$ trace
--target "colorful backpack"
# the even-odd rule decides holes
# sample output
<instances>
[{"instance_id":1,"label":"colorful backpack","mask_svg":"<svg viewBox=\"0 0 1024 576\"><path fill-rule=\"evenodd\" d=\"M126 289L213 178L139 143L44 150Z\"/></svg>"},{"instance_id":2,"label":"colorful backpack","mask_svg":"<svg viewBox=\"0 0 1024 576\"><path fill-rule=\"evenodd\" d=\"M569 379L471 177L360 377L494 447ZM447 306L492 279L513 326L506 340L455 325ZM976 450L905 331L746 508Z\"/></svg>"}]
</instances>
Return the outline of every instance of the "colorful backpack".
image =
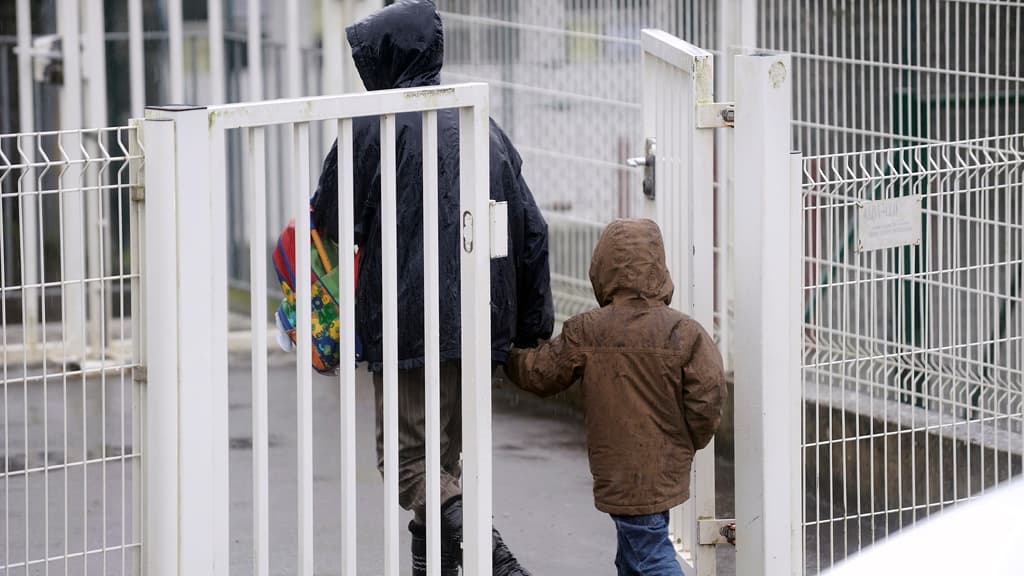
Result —
<instances>
[{"instance_id":1,"label":"colorful backpack","mask_svg":"<svg viewBox=\"0 0 1024 576\"><path fill-rule=\"evenodd\" d=\"M338 256L338 245L331 241L323 242L311 221L311 286L312 366L321 374L334 373L340 361L340 326L338 293L339 277L337 268ZM276 312L276 322L283 334L278 341L288 351L294 346L297 331L295 295L295 227L293 218L282 232L273 253L273 262L284 296ZM353 335L355 339L356 362L361 359L362 347L358 335ZM355 258L355 277L358 278L360 251Z\"/></svg>"}]
</instances>

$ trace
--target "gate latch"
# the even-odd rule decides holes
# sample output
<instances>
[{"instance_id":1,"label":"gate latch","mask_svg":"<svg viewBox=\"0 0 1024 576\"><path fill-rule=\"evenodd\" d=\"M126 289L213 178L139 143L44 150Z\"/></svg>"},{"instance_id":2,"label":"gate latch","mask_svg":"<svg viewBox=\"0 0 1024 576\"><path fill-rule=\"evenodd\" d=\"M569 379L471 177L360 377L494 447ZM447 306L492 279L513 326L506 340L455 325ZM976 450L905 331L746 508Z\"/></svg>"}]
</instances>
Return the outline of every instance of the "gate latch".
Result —
<instances>
[{"instance_id":1,"label":"gate latch","mask_svg":"<svg viewBox=\"0 0 1024 576\"><path fill-rule=\"evenodd\" d=\"M650 199L655 199L655 182L656 142L654 137L648 137L645 142L645 156L641 157L628 158L625 163L631 167L643 167L644 171L643 182L642 186L644 195Z\"/></svg>"},{"instance_id":2,"label":"gate latch","mask_svg":"<svg viewBox=\"0 0 1024 576\"><path fill-rule=\"evenodd\" d=\"M508 205L506 201L499 202L491 200L489 205L490 217L490 239L491 259L496 259L508 257Z\"/></svg>"},{"instance_id":3,"label":"gate latch","mask_svg":"<svg viewBox=\"0 0 1024 576\"><path fill-rule=\"evenodd\" d=\"M729 102L725 103L714 103L698 104L697 109L697 128L708 128L733 127L735 124L735 103Z\"/></svg>"},{"instance_id":4,"label":"gate latch","mask_svg":"<svg viewBox=\"0 0 1024 576\"><path fill-rule=\"evenodd\" d=\"M701 519L698 523L699 534L698 543L702 545L736 544L736 528L735 519Z\"/></svg>"}]
</instances>

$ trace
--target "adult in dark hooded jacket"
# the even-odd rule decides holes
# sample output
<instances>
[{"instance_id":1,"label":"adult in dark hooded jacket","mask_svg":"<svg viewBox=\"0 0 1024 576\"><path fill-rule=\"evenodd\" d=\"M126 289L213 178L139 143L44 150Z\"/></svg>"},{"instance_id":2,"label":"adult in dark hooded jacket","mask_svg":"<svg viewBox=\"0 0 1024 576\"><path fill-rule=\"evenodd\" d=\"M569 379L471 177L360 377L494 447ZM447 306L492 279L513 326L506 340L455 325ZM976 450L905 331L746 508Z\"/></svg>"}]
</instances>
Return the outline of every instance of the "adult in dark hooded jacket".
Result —
<instances>
[{"instance_id":1,"label":"adult in dark hooded jacket","mask_svg":"<svg viewBox=\"0 0 1024 576\"><path fill-rule=\"evenodd\" d=\"M424 342L422 189L422 129L420 113L398 115L396 124L398 254L399 437L399 497L401 505L416 514L411 524L414 574L424 573L425 485L423 371ZM551 335L553 325L546 224L522 176L520 156L502 130L492 121L490 125L490 199L508 202L510 257L491 261L492 362L504 363L512 345L529 348ZM457 110L438 112L438 178L440 290L440 331L438 337L441 363L442 501L443 574L456 574L462 530L460 467L461 438L459 358L461 353L459 259L459 130ZM403 0L381 10L346 29L355 64L368 91L438 85L443 59L443 32L440 16L431 1ZM380 119L359 117L353 123L354 210L355 242L363 250L357 290L357 328L374 380L377 399L377 443L379 468L383 469L382 390L382 296L380 182ZM314 206L314 224L331 239L338 239L337 145L325 159ZM494 574L527 574L494 530Z\"/></svg>"}]
</instances>

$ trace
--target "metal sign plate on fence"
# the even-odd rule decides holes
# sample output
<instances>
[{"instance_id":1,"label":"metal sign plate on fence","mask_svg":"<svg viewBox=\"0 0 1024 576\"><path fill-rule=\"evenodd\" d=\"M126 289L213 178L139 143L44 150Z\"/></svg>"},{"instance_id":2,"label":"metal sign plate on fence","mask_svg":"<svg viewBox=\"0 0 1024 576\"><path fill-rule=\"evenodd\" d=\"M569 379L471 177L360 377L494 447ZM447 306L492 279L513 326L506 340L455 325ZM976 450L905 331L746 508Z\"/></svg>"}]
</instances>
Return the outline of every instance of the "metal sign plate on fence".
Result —
<instances>
[{"instance_id":1,"label":"metal sign plate on fence","mask_svg":"<svg viewBox=\"0 0 1024 576\"><path fill-rule=\"evenodd\" d=\"M919 244L921 240L921 196L915 195L883 200L858 202L857 232L858 236L857 251L861 252L902 246Z\"/></svg>"}]
</instances>

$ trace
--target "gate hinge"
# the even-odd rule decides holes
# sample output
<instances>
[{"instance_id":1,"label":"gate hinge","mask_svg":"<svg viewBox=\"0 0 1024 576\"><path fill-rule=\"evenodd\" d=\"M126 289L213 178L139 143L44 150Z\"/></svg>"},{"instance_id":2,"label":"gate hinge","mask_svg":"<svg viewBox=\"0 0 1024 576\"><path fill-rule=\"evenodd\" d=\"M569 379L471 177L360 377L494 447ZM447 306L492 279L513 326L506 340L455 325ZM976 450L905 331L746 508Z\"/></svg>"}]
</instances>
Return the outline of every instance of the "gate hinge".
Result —
<instances>
[{"instance_id":1,"label":"gate hinge","mask_svg":"<svg viewBox=\"0 0 1024 576\"><path fill-rule=\"evenodd\" d=\"M145 202L145 186L141 184L134 184L130 186L130 200L133 202Z\"/></svg>"},{"instance_id":2,"label":"gate hinge","mask_svg":"<svg viewBox=\"0 0 1024 576\"><path fill-rule=\"evenodd\" d=\"M735 120L735 103L731 102L724 103L709 103L697 105L697 128L710 128L733 127Z\"/></svg>"},{"instance_id":3,"label":"gate hinge","mask_svg":"<svg viewBox=\"0 0 1024 576\"><path fill-rule=\"evenodd\" d=\"M735 544L735 519L702 519L698 521L698 531L699 529L698 541L699 545Z\"/></svg>"},{"instance_id":4,"label":"gate hinge","mask_svg":"<svg viewBox=\"0 0 1024 576\"><path fill-rule=\"evenodd\" d=\"M140 365L133 368L133 382L140 384L146 384L148 381L148 372L146 367Z\"/></svg>"}]
</instances>

